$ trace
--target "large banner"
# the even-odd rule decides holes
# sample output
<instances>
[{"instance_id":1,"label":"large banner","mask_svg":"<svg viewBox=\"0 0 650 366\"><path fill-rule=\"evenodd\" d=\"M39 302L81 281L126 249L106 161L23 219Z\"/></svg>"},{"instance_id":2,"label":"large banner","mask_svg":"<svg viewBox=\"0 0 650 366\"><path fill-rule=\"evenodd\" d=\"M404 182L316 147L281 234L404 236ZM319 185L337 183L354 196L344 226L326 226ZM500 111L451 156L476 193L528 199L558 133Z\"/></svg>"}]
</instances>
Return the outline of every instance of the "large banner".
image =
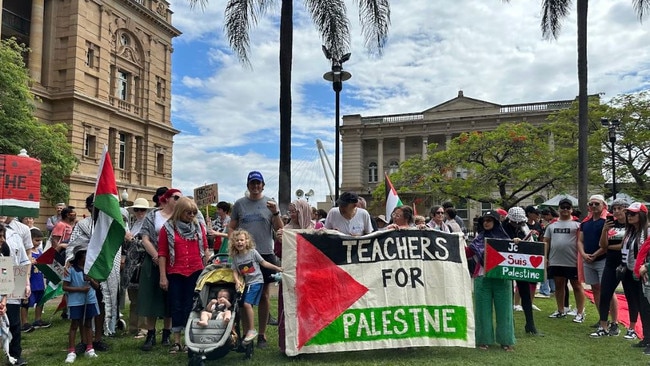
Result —
<instances>
[{"instance_id":1,"label":"large banner","mask_svg":"<svg viewBox=\"0 0 650 366\"><path fill-rule=\"evenodd\" d=\"M533 242L521 241L517 243L511 240L486 238L485 253L485 267L486 277L492 278L507 279L531 282L543 282L545 279L545 244L542 242Z\"/></svg>"},{"instance_id":2,"label":"large banner","mask_svg":"<svg viewBox=\"0 0 650 366\"><path fill-rule=\"evenodd\" d=\"M0 154L0 216L25 217L38 217L40 204L41 164L39 160L25 156Z\"/></svg>"},{"instance_id":3,"label":"large banner","mask_svg":"<svg viewBox=\"0 0 650 366\"><path fill-rule=\"evenodd\" d=\"M449 346L474 347L474 322L471 280L468 273L462 236L435 231L407 230L380 232L361 237L343 236L334 231L284 230L283 235L283 289L286 335L286 354L290 356L301 354L421 346Z\"/></svg>"}]
</instances>

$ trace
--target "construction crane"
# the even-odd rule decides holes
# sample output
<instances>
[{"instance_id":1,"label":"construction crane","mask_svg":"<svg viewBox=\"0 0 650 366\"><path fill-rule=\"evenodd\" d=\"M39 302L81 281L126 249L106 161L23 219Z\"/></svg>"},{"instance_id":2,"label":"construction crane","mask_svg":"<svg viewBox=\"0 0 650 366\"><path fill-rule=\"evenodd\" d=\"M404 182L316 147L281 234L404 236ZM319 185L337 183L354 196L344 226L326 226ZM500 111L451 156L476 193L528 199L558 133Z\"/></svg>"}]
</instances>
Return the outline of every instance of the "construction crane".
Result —
<instances>
[{"instance_id":1,"label":"construction crane","mask_svg":"<svg viewBox=\"0 0 650 366\"><path fill-rule=\"evenodd\" d=\"M329 190L329 196L330 200L333 200L334 194L334 190L333 186L332 181L334 177L334 171L322 143L321 139L316 139L316 144L322 166Z\"/></svg>"}]
</instances>

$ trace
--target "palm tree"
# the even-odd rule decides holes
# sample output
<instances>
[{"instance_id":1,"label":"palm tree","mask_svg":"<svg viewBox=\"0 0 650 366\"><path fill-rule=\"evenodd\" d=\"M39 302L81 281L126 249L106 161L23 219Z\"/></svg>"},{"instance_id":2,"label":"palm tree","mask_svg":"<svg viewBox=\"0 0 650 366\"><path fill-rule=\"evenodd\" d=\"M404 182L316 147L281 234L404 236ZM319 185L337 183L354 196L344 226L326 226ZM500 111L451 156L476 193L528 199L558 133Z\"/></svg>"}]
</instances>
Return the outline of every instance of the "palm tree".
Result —
<instances>
[{"instance_id":1,"label":"palm tree","mask_svg":"<svg viewBox=\"0 0 650 366\"><path fill-rule=\"evenodd\" d=\"M589 132L588 123L588 101L587 78L588 74L587 57L587 24L588 0L577 0L577 19L578 81L579 85L578 102L579 107L578 122L579 133L578 142L578 201L582 206L587 202L588 180L588 136ZM572 4L572 0L542 0L542 11L541 28L543 36L547 39L557 39L561 28L561 20L569 14L569 8ZM642 21L643 16L650 8L650 0L633 0L633 6L640 21Z\"/></svg>"},{"instance_id":2,"label":"palm tree","mask_svg":"<svg viewBox=\"0 0 650 366\"><path fill-rule=\"evenodd\" d=\"M293 35L293 0L281 0L279 61L280 65L280 96L279 100L280 126L279 198L280 208L286 209L291 199L291 82ZM323 43L331 53L332 58L339 59L349 50L350 42L349 24L344 0L302 0L321 36ZM249 32L252 27L273 2L268 0L228 0L225 11L225 28L230 46L243 64L250 66L249 56L250 46ZM360 21L365 40L365 46L371 51L381 52L387 38L390 19L389 0L357 0ZM188 0L193 5L200 3L204 8L209 0Z\"/></svg>"}]
</instances>

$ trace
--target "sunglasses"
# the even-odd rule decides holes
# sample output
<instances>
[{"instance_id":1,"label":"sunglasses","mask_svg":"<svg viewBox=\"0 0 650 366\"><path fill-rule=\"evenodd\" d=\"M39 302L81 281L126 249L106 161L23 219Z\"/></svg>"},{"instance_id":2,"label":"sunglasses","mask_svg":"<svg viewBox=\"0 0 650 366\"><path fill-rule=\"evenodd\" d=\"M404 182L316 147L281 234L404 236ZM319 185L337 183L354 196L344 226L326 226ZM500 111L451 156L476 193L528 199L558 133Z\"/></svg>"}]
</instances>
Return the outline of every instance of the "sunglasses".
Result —
<instances>
[{"instance_id":1,"label":"sunglasses","mask_svg":"<svg viewBox=\"0 0 650 366\"><path fill-rule=\"evenodd\" d=\"M638 214L638 212L631 211L627 211L626 214L626 216L637 216Z\"/></svg>"},{"instance_id":2,"label":"sunglasses","mask_svg":"<svg viewBox=\"0 0 650 366\"><path fill-rule=\"evenodd\" d=\"M559 208L562 210L570 210L573 208L570 206L560 206Z\"/></svg>"},{"instance_id":3,"label":"sunglasses","mask_svg":"<svg viewBox=\"0 0 650 366\"><path fill-rule=\"evenodd\" d=\"M435 212L436 216L438 214L444 214L444 211L439 211Z\"/></svg>"},{"instance_id":4,"label":"sunglasses","mask_svg":"<svg viewBox=\"0 0 650 366\"><path fill-rule=\"evenodd\" d=\"M197 215L197 211L195 210L187 210L186 209L185 214L190 215Z\"/></svg>"},{"instance_id":5,"label":"sunglasses","mask_svg":"<svg viewBox=\"0 0 650 366\"><path fill-rule=\"evenodd\" d=\"M171 197L176 201L177 201L182 197L178 195L175 195Z\"/></svg>"},{"instance_id":6,"label":"sunglasses","mask_svg":"<svg viewBox=\"0 0 650 366\"><path fill-rule=\"evenodd\" d=\"M134 208L133 211L136 212L145 212L148 210L144 208Z\"/></svg>"},{"instance_id":7,"label":"sunglasses","mask_svg":"<svg viewBox=\"0 0 650 366\"><path fill-rule=\"evenodd\" d=\"M592 207L590 206L599 206L602 204L599 202L589 202L588 205L588 206Z\"/></svg>"}]
</instances>

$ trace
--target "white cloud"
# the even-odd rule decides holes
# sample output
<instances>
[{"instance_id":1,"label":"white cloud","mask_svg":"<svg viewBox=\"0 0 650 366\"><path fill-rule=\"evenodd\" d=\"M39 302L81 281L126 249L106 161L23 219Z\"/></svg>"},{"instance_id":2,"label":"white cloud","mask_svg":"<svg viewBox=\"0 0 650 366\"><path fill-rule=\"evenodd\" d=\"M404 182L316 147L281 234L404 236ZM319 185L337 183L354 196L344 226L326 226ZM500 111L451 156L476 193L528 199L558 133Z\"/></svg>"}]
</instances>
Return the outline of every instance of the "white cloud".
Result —
<instances>
[{"instance_id":1,"label":"white cloud","mask_svg":"<svg viewBox=\"0 0 650 366\"><path fill-rule=\"evenodd\" d=\"M354 1L347 2L351 26L352 59L343 66L354 75L345 85L342 95L341 114L380 114L418 112L453 98L461 88L466 96L501 104L520 103L574 98L577 94L576 12L573 7L556 41L543 40L539 27L540 13L539 3L527 1L489 2L460 0L452 2L415 1L393 1L389 38L382 58L368 54L364 48ZM223 30L224 2L210 1L204 12L190 10L186 0L173 0L174 23L184 34L175 41L173 99L173 123L184 132L175 138L173 184L185 190L207 183L219 182L221 198L232 201L244 193L246 172L256 169L263 170L267 181L267 194L277 198L277 166L279 78L278 8L273 8L250 33L252 70L242 66L227 46ZM293 191L315 189L318 200L322 200L328 191L313 141L319 137L327 147L333 165L334 93L322 76L330 66L320 50L321 41L310 20L306 19L301 1L295 1L292 90L293 106ZM605 93L606 98L621 93L648 88L650 52L647 48L648 25L639 23L629 0L613 0L589 8L589 93ZM187 59L178 51L189 47L204 59ZM192 67L201 64L201 74Z\"/></svg>"}]
</instances>

